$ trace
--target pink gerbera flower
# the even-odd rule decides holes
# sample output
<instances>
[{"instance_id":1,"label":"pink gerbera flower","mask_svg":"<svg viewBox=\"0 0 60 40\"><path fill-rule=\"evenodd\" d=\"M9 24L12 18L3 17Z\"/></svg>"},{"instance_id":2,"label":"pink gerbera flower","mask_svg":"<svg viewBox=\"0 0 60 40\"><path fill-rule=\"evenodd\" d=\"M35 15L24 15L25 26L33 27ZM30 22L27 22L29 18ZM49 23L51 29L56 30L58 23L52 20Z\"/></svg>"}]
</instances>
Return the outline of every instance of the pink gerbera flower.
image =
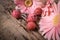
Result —
<instances>
[{"instance_id":1,"label":"pink gerbera flower","mask_svg":"<svg viewBox=\"0 0 60 40\"><path fill-rule=\"evenodd\" d=\"M42 2L39 1L41 0L14 0L14 3L17 4L16 9L20 9L22 13L33 13L36 8L39 7L41 8L42 4L43 6Z\"/></svg>"},{"instance_id":2,"label":"pink gerbera flower","mask_svg":"<svg viewBox=\"0 0 60 40\"><path fill-rule=\"evenodd\" d=\"M44 37L48 40L60 40L60 14L59 10L60 12L59 6L60 8L60 3L58 3L58 8L57 6L54 2L52 5L53 5L52 8L49 9L47 6L48 9L46 9L46 8L45 6L46 11L45 9L44 12L43 11L41 19L39 23L40 30L39 30ZM49 12L46 10L50 10L50 15ZM49 15L48 16L48 14L49 14Z\"/></svg>"}]
</instances>

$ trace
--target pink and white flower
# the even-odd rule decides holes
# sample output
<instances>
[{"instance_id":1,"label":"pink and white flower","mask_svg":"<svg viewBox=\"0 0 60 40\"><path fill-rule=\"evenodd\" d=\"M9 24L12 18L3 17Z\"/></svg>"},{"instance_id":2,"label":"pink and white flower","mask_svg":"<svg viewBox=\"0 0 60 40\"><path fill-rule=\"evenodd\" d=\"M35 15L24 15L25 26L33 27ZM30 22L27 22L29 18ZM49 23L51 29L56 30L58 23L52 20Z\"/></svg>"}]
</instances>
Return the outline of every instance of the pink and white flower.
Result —
<instances>
[{"instance_id":1,"label":"pink and white flower","mask_svg":"<svg viewBox=\"0 0 60 40\"><path fill-rule=\"evenodd\" d=\"M22 13L33 13L36 8L38 7L42 8L40 7L43 6L42 2L39 1L41 0L18 0L20 1L14 0L14 3L17 4L16 9L20 9Z\"/></svg>"},{"instance_id":2,"label":"pink and white flower","mask_svg":"<svg viewBox=\"0 0 60 40\"><path fill-rule=\"evenodd\" d=\"M52 6L52 8L48 9L50 8L46 7L44 9L44 13L43 11L41 19L39 23L40 30L39 30L44 37L48 40L60 40L60 14L59 10L60 12L59 6L60 8L60 3L58 3L58 7L57 8L57 4L53 3ZM48 10L50 10L50 15L48 11ZM45 9L46 9L46 10L45 11ZM48 16L48 14L49 14L49 15Z\"/></svg>"}]
</instances>

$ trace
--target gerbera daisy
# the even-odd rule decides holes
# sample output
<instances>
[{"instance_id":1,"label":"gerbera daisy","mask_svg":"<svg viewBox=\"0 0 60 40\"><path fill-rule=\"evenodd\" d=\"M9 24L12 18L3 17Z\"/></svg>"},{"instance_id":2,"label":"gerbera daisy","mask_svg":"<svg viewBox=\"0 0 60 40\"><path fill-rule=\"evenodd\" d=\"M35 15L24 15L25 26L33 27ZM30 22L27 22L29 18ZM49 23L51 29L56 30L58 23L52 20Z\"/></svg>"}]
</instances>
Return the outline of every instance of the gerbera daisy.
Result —
<instances>
[{"instance_id":1,"label":"gerbera daisy","mask_svg":"<svg viewBox=\"0 0 60 40\"><path fill-rule=\"evenodd\" d=\"M39 30L41 33L47 40L60 40L60 12L59 12L59 8L58 8L60 6L60 4L58 5L58 7L57 6L54 2L53 7L51 9L53 9L53 11L50 11L50 14L49 14L49 11L46 10L44 10L44 12L42 13L42 16L40 22L39 23L40 30ZM46 9L46 8L45 8ZM48 9L49 10L49 9ZM49 14L49 15L48 15Z\"/></svg>"},{"instance_id":2,"label":"gerbera daisy","mask_svg":"<svg viewBox=\"0 0 60 40\"><path fill-rule=\"evenodd\" d=\"M41 8L42 4L43 6L42 2L39 1L41 0L14 0L15 4L17 4L16 9L20 9L22 13L33 13L36 8L39 7Z\"/></svg>"}]
</instances>

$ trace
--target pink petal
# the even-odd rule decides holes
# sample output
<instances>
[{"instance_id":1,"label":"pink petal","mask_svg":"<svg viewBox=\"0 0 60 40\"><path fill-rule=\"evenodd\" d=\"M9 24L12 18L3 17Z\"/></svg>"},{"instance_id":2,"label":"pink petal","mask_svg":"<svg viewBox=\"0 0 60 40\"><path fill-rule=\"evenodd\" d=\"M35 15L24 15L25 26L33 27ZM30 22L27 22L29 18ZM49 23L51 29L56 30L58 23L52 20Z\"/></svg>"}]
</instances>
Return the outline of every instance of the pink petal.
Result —
<instances>
[{"instance_id":1,"label":"pink petal","mask_svg":"<svg viewBox=\"0 0 60 40\"><path fill-rule=\"evenodd\" d=\"M52 26L53 26L51 22L48 22L42 19L40 23L38 24L40 24L39 28L40 26L40 31L41 31L52 28ZM43 21L42 22L42 20L43 20ZM47 26L47 24L48 24L48 25Z\"/></svg>"},{"instance_id":2,"label":"pink petal","mask_svg":"<svg viewBox=\"0 0 60 40\"><path fill-rule=\"evenodd\" d=\"M25 13L26 7L23 5L18 5L14 8L17 9L18 9L23 13Z\"/></svg>"},{"instance_id":3,"label":"pink petal","mask_svg":"<svg viewBox=\"0 0 60 40\"><path fill-rule=\"evenodd\" d=\"M48 32L51 31L51 30L53 27L49 28L48 28L42 31L45 31L41 34L43 35Z\"/></svg>"},{"instance_id":4,"label":"pink petal","mask_svg":"<svg viewBox=\"0 0 60 40\"><path fill-rule=\"evenodd\" d=\"M18 4L22 5L24 2L24 0L14 0L14 3L18 5Z\"/></svg>"},{"instance_id":5,"label":"pink petal","mask_svg":"<svg viewBox=\"0 0 60 40\"><path fill-rule=\"evenodd\" d=\"M55 0L50 0L51 3L55 2L53 1Z\"/></svg>"},{"instance_id":6,"label":"pink petal","mask_svg":"<svg viewBox=\"0 0 60 40\"><path fill-rule=\"evenodd\" d=\"M55 2L53 5L54 13L57 13L58 11L57 4Z\"/></svg>"},{"instance_id":7,"label":"pink petal","mask_svg":"<svg viewBox=\"0 0 60 40\"><path fill-rule=\"evenodd\" d=\"M60 14L60 0L58 3L58 10Z\"/></svg>"},{"instance_id":8,"label":"pink petal","mask_svg":"<svg viewBox=\"0 0 60 40\"><path fill-rule=\"evenodd\" d=\"M60 40L60 39L57 29L56 31L56 39L59 40Z\"/></svg>"},{"instance_id":9,"label":"pink petal","mask_svg":"<svg viewBox=\"0 0 60 40\"><path fill-rule=\"evenodd\" d=\"M49 33L49 32L45 34L44 38L46 38L47 40Z\"/></svg>"},{"instance_id":10,"label":"pink petal","mask_svg":"<svg viewBox=\"0 0 60 40\"><path fill-rule=\"evenodd\" d=\"M52 29L48 32L46 33L44 37L48 39L49 40L50 40L53 33L54 28Z\"/></svg>"},{"instance_id":11,"label":"pink petal","mask_svg":"<svg viewBox=\"0 0 60 40\"><path fill-rule=\"evenodd\" d=\"M52 39L55 40L56 39L55 36L56 38L55 33L55 28L52 36Z\"/></svg>"},{"instance_id":12,"label":"pink petal","mask_svg":"<svg viewBox=\"0 0 60 40\"><path fill-rule=\"evenodd\" d=\"M40 31L42 31L46 29L47 29L49 28L45 26L44 28L43 25L40 29Z\"/></svg>"},{"instance_id":13,"label":"pink petal","mask_svg":"<svg viewBox=\"0 0 60 40\"><path fill-rule=\"evenodd\" d=\"M54 27L50 32L48 36L48 40L51 40L51 38L54 32Z\"/></svg>"},{"instance_id":14,"label":"pink petal","mask_svg":"<svg viewBox=\"0 0 60 40\"><path fill-rule=\"evenodd\" d=\"M59 26L56 28L59 34L60 34L60 26Z\"/></svg>"},{"instance_id":15,"label":"pink petal","mask_svg":"<svg viewBox=\"0 0 60 40\"><path fill-rule=\"evenodd\" d=\"M44 25L43 24L40 28L40 30L43 30L51 28L51 27Z\"/></svg>"}]
</instances>

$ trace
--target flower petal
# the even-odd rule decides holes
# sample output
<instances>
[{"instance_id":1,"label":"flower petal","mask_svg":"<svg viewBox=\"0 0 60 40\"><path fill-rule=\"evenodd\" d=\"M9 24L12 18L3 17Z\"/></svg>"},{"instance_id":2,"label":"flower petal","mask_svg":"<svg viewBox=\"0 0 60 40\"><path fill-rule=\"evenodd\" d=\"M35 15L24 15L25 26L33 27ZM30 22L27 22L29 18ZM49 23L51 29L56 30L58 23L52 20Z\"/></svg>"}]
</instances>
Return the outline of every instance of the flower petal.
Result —
<instances>
[{"instance_id":1,"label":"flower petal","mask_svg":"<svg viewBox=\"0 0 60 40\"><path fill-rule=\"evenodd\" d=\"M52 39L55 40L56 38L55 39L56 35L55 37L56 33L55 35L55 29L54 32L52 36Z\"/></svg>"},{"instance_id":2,"label":"flower petal","mask_svg":"<svg viewBox=\"0 0 60 40\"><path fill-rule=\"evenodd\" d=\"M50 40L54 31L54 28L53 28L48 32L46 33L44 37L48 39L49 40Z\"/></svg>"},{"instance_id":3,"label":"flower petal","mask_svg":"<svg viewBox=\"0 0 60 40\"><path fill-rule=\"evenodd\" d=\"M48 28L44 30L43 31L42 35L43 35L48 32L51 31L51 30L53 27L49 28Z\"/></svg>"},{"instance_id":4,"label":"flower petal","mask_svg":"<svg viewBox=\"0 0 60 40\"><path fill-rule=\"evenodd\" d=\"M59 40L60 40L60 39L57 29L56 31L56 39Z\"/></svg>"},{"instance_id":5,"label":"flower petal","mask_svg":"<svg viewBox=\"0 0 60 40\"><path fill-rule=\"evenodd\" d=\"M59 12L58 11L57 4L55 2L53 5L54 12L55 14Z\"/></svg>"},{"instance_id":6,"label":"flower petal","mask_svg":"<svg viewBox=\"0 0 60 40\"><path fill-rule=\"evenodd\" d=\"M58 10L60 14L60 0L58 3Z\"/></svg>"},{"instance_id":7,"label":"flower petal","mask_svg":"<svg viewBox=\"0 0 60 40\"><path fill-rule=\"evenodd\" d=\"M18 5L18 4L22 5L24 2L24 0L14 0L14 3Z\"/></svg>"},{"instance_id":8,"label":"flower petal","mask_svg":"<svg viewBox=\"0 0 60 40\"><path fill-rule=\"evenodd\" d=\"M54 28L52 29L51 30L48 36L48 40L51 40L51 38L54 32Z\"/></svg>"}]
</instances>

